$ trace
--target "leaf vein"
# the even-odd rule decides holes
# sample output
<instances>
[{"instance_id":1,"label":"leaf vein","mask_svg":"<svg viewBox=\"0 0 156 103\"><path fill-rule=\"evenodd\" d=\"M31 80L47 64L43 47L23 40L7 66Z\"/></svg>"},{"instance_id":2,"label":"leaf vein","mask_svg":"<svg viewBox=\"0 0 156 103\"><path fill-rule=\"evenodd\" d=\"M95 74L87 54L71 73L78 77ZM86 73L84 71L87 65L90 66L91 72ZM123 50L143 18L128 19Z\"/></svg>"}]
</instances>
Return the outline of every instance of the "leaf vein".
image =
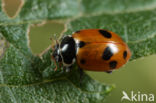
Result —
<instances>
[{"instance_id":1,"label":"leaf vein","mask_svg":"<svg viewBox=\"0 0 156 103\"><path fill-rule=\"evenodd\" d=\"M7 87L8 89L5 88L8 92L14 102L17 103L16 99L13 93L10 88L11 87ZM3 75L1 70L0 68L0 72L1 82L4 83L4 80ZM1 84L0 83L0 85L1 85Z\"/></svg>"},{"instance_id":2,"label":"leaf vein","mask_svg":"<svg viewBox=\"0 0 156 103\"><path fill-rule=\"evenodd\" d=\"M128 41L128 36L127 31L127 27L128 26L124 25L124 32L126 44Z\"/></svg>"},{"instance_id":3,"label":"leaf vein","mask_svg":"<svg viewBox=\"0 0 156 103\"><path fill-rule=\"evenodd\" d=\"M92 94L101 93L99 94L104 94L105 92L106 91L101 92L97 91L89 91L83 90L74 84L72 81L65 77L61 77L56 79L44 80L43 82L33 83L34 84L21 85L17 86L19 85L10 85L4 84L0 84L0 87L5 87L18 88L28 86L32 86L39 85L47 83L50 83L51 81L51 83L55 81L62 80L66 80L70 83L76 88L80 91L84 93Z\"/></svg>"}]
</instances>

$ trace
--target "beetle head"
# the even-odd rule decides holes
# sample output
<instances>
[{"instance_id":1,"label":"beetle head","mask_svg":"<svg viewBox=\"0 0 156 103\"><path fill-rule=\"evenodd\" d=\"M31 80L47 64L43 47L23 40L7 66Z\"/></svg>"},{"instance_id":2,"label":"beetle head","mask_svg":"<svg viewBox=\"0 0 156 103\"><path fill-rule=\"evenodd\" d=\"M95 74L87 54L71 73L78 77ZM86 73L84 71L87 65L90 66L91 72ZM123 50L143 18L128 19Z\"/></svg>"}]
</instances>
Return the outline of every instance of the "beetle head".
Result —
<instances>
[{"instance_id":1,"label":"beetle head","mask_svg":"<svg viewBox=\"0 0 156 103\"><path fill-rule=\"evenodd\" d=\"M53 57L54 58L56 62L61 62L62 61L61 54L60 56L59 44L57 42L56 44L53 48L52 58Z\"/></svg>"}]
</instances>

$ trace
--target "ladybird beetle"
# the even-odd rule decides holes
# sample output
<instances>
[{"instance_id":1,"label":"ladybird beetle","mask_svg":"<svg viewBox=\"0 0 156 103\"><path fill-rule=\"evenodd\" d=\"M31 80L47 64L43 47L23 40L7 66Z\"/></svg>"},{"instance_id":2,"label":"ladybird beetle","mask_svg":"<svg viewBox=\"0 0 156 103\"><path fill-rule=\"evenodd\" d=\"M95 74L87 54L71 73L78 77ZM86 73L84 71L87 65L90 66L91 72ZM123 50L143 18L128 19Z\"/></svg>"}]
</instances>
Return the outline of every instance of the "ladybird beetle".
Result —
<instances>
[{"instance_id":1,"label":"ladybird beetle","mask_svg":"<svg viewBox=\"0 0 156 103\"><path fill-rule=\"evenodd\" d=\"M52 57L55 61L56 62L62 63L64 68L65 67L68 71L68 69L71 69L73 63L76 62L78 66L81 70L99 71L103 71L109 73L116 69L120 68L122 66L130 59L131 55L131 54L130 50L125 42L115 33L114 32L102 29L85 29L76 32L72 35L63 37L59 43L57 42L55 46L54 45L54 50L52 54Z\"/></svg>"}]
</instances>

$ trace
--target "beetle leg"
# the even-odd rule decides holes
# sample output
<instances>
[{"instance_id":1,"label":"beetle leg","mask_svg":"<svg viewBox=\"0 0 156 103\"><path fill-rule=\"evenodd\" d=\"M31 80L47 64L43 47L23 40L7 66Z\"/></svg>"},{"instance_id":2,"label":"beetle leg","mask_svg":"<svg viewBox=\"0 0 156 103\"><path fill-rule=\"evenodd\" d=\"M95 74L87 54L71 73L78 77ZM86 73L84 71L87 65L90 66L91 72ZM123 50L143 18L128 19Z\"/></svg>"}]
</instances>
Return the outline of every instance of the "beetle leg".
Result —
<instances>
[{"instance_id":1,"label":"beetle leg","mask_svg":"<svg viewBox=\"0 0 156 103\"><path fill-rule=\"evenodd\" d=\"M111 71L107 71L105 72L111 74L113 72Z\"/></svg>"},{"instance_id":2,"label":"beetle leg","mask_svg":"<svg viewBox=\"0 0 156 103\"><path fill-rule=\"evenodd\" d=\"M64 66L63 68L64 72L70 72L70 71L72 67L73 66L66 67Z\"/></svg>"},{"instance_id":3,"label":"beetle leg","mask_svg":"<svg viewBox=\"0 0 156 103\"><path fill-rule=\"evenodd\" d=\"M70 72L73 67L72 65L68 67L67 66L66 72Z\"/></svg>"},{"instance_id":4,"label":"beetle leg","mask_svg":"<svg viewBox=\"0 0 156 103\"><path fill-rule=\"evenodd\" d=\"M58 70L57 69L57 65L56 61L52 55L51 58L53 60L55 67L54 71Z\"/></svg>"},{"instance_id":5,"label":"beetle leg","mask_svg":"<svg viewBox=\"0 0 156 103\"><path fill-rule=\"evenodd\" d=\"M62 62L59 62L59 67L62 67L63 63L62 65Z\"/></svg>"}]
</instances>

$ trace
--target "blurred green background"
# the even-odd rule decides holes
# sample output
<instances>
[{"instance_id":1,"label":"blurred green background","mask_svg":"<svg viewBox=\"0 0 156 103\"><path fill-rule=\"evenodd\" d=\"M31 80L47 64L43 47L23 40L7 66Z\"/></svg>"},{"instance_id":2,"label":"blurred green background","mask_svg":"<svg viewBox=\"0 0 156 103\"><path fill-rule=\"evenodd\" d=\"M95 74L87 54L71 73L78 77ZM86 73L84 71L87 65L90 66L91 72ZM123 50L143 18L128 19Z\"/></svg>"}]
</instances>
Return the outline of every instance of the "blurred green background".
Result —
<instances>
[{"instance_id":1,"label":"blurred green background","mask_svg":"<svg viewBox=\"0 0 156 103\"><path fill-rule=\"evenodd\" d=\"M117 71L115 71L111 74L109 74L101 72L91 72L87 71L88 74L93 78L101 82L109 84L115 84L116 87L112 92L108 98L107 96L106 103L121 103L122 91L124 90L125 91L130 95L130 91L132 91L133 90L136 94L139 90L142 93L147 93L145 94L154 93L152 94L156 95L156 55L152 55L152 56L142 58L128 63L123 67ZM56 34L60 33L63 29L63 25L62 24L58 24L54 22L50 22L50 21L45 24L40 26L31 26L31 29L29 34L30 44L31 49L34 54L38 54L42 52L44 50L50 45L51 45L50 37L54 34L56 33ZM13 17L18 8L18 7L21 2L20 0L4 0L5 2L5 9L9 16L12 17ZM126 100L125 100L122 103L133 103ZM140 102L143 103L148 103L146 102Z\"/></svg>"}]
</instances>

